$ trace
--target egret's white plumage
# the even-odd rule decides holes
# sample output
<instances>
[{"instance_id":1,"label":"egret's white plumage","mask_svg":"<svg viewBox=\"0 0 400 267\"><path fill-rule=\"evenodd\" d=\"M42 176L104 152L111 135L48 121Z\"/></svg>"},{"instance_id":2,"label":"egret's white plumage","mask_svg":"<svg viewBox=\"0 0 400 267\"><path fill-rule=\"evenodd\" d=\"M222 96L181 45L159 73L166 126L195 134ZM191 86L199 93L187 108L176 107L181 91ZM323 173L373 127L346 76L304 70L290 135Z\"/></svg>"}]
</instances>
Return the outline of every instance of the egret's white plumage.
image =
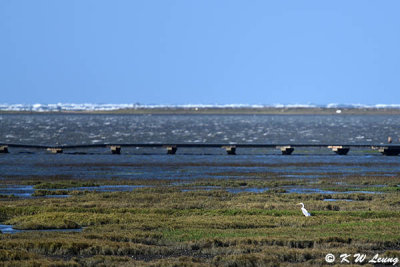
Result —
<instances>
[{"instance_id":1,"label":"egret's white plumage","mask_svg":"<svg viewBox=\"0 0 400 267\"><path fill-rule=\"evenodd\" d=\"M312 215L304 208L304 204L303 203L299 203L296 205L302 205L302 209L301 207L302 213L307 217Z\"/></svg>"}]
</instances>

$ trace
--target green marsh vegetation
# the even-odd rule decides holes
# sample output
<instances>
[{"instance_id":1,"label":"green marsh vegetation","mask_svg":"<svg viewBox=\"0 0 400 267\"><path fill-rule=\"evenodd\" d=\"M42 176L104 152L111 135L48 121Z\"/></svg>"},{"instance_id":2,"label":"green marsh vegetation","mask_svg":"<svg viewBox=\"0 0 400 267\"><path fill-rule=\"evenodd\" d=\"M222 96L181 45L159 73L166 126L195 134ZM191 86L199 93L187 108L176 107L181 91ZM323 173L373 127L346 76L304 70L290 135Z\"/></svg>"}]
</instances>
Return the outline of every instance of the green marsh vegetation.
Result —
<instances>
[{"instance_id":1,"label":"green marsh vegetation","mask_svg":"<svg viewBox=\"0 0 400 267\"><path fill-rule=\"evenodd\" d=\"M400 257L400 175L384 176L379 174L364 176L356 175L322 174L317 178L289 178L282 174L260 174L224 173L225 179L213 178L190 180L112 180L99 178L95 180L75 179L70 177L48 178L32 177L28 179L13 179L14 183L33 185L36 190L34 198L0 197L0 222L21 230L29 230L13 234L0 234L0 263L7 266L204 266L235 266L324 265L326 254L356 253L361 252L371 256L379 252L383 256ZM114 185L126 184L148 186L127 192L76 191L68 189L82 186ZM286 193L286 189L291 187L313 188L338 192L334 194L316 193L312 194ZM245 192L228 193L227 188L268 188L260 193ZM306 218L295 204L302 201L313 216ZM82 232L40 231L47 229L82 229ZM46 198L51 194L60 195L69 194L69 198ZM356 191L379 192L369 194ZM335 199L338 201L324 201L324 199Z\"/></svg>"}]
</instances>

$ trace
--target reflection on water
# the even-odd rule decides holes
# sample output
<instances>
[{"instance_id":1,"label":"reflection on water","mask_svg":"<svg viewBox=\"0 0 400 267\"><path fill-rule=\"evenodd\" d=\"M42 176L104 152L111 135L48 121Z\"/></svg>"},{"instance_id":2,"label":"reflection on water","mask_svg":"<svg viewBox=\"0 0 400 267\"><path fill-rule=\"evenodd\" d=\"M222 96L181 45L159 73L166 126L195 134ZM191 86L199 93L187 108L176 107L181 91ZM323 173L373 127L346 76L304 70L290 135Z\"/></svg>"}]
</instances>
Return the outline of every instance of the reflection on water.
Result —
<instances>
[{"instance_id":1,"label":"reflection on water","mask_svg":"<svg viewBox=\"0 0 400 267\"><path fill-rule=\"evenodd\" d=\"M10 225L6 225L0 224L0 232L4 234L10 233L14 233L21 232L20 230L12 229L14 228Z\"/></svg>"},{"instance_id":2,"label":"reflection on water","mask_svg":"<svg viewBox=\"0 0 400 267\"><path fill-rule=\"evenodd\" d=\"M240 193L244 192L257 193L261 193L265 192L269 190L270 189L266 187L264 188L229 188L225 190L231 193Z\"/></svg>"},{"instance_id":3,"label":"reflection on water","mask_svg":"<svg viewBox=\"0 0 400 267\"><path fill-rule=\"evenodd\" d=\"M140 188L148 187L149 186L139 185L99 185L101 186L83 187L74 187L64 189L67 190L73 191L74 190L85 191L89 191L108 192L118 192L131 191L135 189Z\"/></svg>"},{"instance_id":4,"label":"reflection on water","mask_svg":"<svg viewBox=\"0 0 400 267\"><path fill-rule=\"evenodd\" d=\"M118 192L131 191L138 188L143 188L149 186L139 185L99 185L101 186L83 187L78 187L62 188L62 190L69 191L87 191L108 192ZM13 196L23 198L31 198L35 190L33 186L17 185L0 185L0 195ZM43 197L52 198L63 198L70 197L70 195L46 195ZM44 189L50 191L55 191L60 189ZM43 190L42 188L38 190Z\"/></svg>"},{"instance_id":5,"label":"reflection on water","mask_svg":"<svg viewBox=\"0 0 400 267\"><path fill-rule=\"evenodd\" d=\"M349 199L323 199L323 201L330 201L328 202L334 201L332 202L339 201L346 201L350 202L355 200Z\"/></svg>"},{"instance_id":6,"label":"reflection on water","mask_svg":"<svg viewBox=\"0 0 400 267\"><path fill-rule=\"evenodd\" d=\"M399 157L369 156L342 156L330 155L296 156L266 155L238 155L234 156L222 155L86 155L69 155L63 154L59 155L39 154L2 154L0 158L0 184L2 178L17 179L33 177L60 176L71 178L94 179L98 178L107 179L176 179L187 180L201 178L240 178L240 173L246 178L248 173L269 174L278 174L290 178L317 178L332 174L339 175L351 175L355 174L370 175L378 173L385 176L394 176L400 173L400 164ZM237 173L230 177L229 173Z\"/></svg>"},{"instance_id":7,"label":"reflection on water","mask_svg":"<svg viewBox=\"0 0 400 267\"><path fill-rule=\"evenodd\" d=\"M27 197L31 197L35 190L33 187L34 186L18 185L0 185L0 195L5 195L9 196L13 195L13 196L25 198Z\"/></svg>"},{"instance_id":8,"label":"reflection on water","mask_svg":"<svg viewBox=\"0 0 400 267\"><path fill-rule=\"evenodd\" d=\"M297 187L295 188L286 188L287 193L291 193L308 194L315 194L313 193L322 194L344 194L342 193L349 194L357 193L372 194L382 194L382 192L370 191L361 191L363 190L357 191L334 191L324 190L317 188L305 188Z\"/></svg>"},{"instance_id":9,"label":"reflection on water","mask_svg":"<svg viewBox=\"0 0 400 267\"><path fill-rule=\"evenodd\" d=\"M0 232L4 234L12 234L22 232L34 232L32 231L38 232L36 231L43 232L81 232L82 230L81 228L75 229L50 229L32 230L21 230L15 229L11 226L13 225L8 225L0 224Z\"/></svg>"}]
</instances>

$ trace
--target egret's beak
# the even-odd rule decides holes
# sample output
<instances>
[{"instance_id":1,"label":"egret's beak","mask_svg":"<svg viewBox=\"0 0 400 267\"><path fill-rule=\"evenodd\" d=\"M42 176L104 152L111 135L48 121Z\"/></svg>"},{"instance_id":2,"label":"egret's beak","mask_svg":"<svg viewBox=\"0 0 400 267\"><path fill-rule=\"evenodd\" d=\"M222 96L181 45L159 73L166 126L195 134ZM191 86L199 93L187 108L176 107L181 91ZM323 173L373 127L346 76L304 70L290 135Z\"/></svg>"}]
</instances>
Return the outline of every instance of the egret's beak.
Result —
<instances>
[{"instance_id":1,"label":"egret's beak","mask_svg":"<svg viewBox=\"0 0 400 267\"><path fill-rule=\"evenodd\" d=\"M296 205L301 205L301 203L297 203Z\"/></svg>"}]
</instances>

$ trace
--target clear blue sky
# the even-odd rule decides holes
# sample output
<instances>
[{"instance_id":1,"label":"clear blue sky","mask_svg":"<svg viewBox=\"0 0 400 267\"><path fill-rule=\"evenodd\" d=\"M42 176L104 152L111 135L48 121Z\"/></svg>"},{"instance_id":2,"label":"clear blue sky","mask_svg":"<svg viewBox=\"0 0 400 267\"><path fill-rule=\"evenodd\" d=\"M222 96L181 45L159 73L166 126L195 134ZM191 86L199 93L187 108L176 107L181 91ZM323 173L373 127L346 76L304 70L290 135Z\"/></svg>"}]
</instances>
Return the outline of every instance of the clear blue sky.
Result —
<instances>
[{"instance_id":1,"label":"clear blue sky","mask_svg":"<svg viewBox=\"0 0 400 267\"><path fill-rule=\"evenodd\" d=\"M301 1L297 0L291 1L173 0L118 0L112 1L90 0L0 0L0 103L52 103L63 102L169 104L227 104L231 103L262 104L329 103L400 104L400 1Z\"/></svg>"}]
</instances>

